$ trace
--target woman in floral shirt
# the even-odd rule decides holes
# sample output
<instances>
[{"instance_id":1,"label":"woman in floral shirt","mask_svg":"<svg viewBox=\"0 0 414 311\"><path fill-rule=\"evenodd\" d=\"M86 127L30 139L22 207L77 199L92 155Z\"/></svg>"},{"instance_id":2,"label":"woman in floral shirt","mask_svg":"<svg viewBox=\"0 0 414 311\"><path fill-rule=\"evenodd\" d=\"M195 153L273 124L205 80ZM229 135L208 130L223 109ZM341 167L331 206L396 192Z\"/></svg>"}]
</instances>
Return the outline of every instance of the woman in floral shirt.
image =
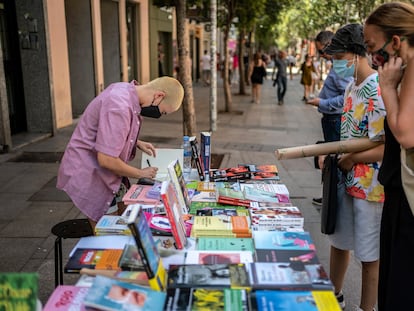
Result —
<instances>
[{"instance_id":1,"label":"woman in floral shirt","mask_svg":"<svg viewBox=\"0 0 414 311\"><path fill-rule=\"evenodd\" d=\"M342 291L345 275L350 259L350 251L354 250L355 257L361 261L362 269L361 299L359 306L355 306L354 310L370 311L374 309L377 299L379 256L380 226L384 193L383 187L376 181L383 154L384 148L382 143L371 149L360 152L350 153L342 155L338 163L343 173L344 182L338 186L338 207L335 233L328 237L331 243L330 266L330 276L335 288L335 292L342 307L346 305ZM340 77L354 77L354 81L347 86L344 96L344 106L341 122L341 141L366 137L373 141L383 141L385 109L380 93L377 72L370 67L366 54L366 48L364 42L362 25L356 24L349 24L338 30L325 52L333 56L333 68Z\"/></svg>"}]
</instances>

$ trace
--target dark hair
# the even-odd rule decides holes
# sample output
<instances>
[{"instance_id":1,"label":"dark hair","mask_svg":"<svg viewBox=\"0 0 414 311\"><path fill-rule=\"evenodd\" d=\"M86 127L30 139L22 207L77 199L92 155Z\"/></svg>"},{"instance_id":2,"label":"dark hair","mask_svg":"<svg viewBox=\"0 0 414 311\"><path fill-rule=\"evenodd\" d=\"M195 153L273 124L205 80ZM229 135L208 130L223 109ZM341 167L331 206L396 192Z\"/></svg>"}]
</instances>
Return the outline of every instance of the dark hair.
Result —
<instances>
[{"instance_id":1,"label":"dark hair","mask_svg":"<svg viewBox=\"0 0 414 311\"><path fill-rule=\"evenodd\" d=\"M319 32L315 39L315 41L319 42L323 45L329 44L332 39L334 35L335 34L331 31L322 31L320 32Z\"/></svg>"},{"instance_id":2,"label":"dark hair","mask_svg":"<svg viewBox=\"0 0 414 311\"><path fill-rule=\"evenodd\" d=\"M385 35L386 39L391 39L393 35L403 36L406 37L410 46L414 46L414 6L410 4L401 2L392 2L383 4L376 8L368 17L365 22L366 25L374 25L380 28L380 29Z\"/></svg>"}]
</instances>

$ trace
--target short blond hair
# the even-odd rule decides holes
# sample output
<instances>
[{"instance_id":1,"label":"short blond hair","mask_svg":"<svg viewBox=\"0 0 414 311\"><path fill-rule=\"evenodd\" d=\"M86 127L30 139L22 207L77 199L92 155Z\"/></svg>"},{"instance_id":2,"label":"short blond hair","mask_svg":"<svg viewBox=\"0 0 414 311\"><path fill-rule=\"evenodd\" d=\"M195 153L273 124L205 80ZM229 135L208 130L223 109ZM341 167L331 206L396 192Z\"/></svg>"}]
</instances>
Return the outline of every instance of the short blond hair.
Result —
<instances>
[{"instance_id":1,"label":"short blond hair","mask_svg":"<svg viewBox=\"0 0 414 311\"><path fill-rule=\"evenodd\" d=\"M162 102L166 105L170 107L175 111L179 109L182 103L184 95L184 89L180 82L176 79L168 76L164 76L155 79L147 83L146 85L149 89L157 91L161 91L165 93L165 96Z\"/></svg>"}]
</instances>

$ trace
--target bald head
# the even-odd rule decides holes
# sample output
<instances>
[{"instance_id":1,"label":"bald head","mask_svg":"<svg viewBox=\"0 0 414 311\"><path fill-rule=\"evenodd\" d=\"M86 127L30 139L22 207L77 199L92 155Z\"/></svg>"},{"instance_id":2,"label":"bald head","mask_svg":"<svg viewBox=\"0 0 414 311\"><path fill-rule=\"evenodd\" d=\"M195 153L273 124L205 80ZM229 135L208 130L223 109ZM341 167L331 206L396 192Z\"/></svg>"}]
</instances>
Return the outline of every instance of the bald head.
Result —
<instances>
[{"instance_id":1,"label":"bald head","mask_svg":"<svg viewBox=\"0 0 414 311\"><path fill-rule=\"evenodd\" d=\"M154 92L161 92L165 94L162 102L166 107L171 112L175 111L179 109L182 103L184 95L184 91L183 87L180 82L176 79L166 76L162 76L164 77L157 78L151 81L144 85L145 88Z\"/></svg>"}]
</instances>

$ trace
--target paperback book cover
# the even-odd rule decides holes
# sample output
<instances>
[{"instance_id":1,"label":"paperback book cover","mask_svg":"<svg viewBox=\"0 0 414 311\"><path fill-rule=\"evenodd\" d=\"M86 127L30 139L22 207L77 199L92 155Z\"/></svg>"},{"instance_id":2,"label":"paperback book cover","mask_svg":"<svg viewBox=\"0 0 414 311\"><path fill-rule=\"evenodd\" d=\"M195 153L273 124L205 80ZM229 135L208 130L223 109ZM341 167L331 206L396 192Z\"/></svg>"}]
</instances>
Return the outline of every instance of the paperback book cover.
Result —
<instances>
[{"instance_id":1,"label":"paperback book cover","mask_svg":"<svg viewBox=\"0 0 414 311\"><path fill-rule=\"evenodd\" d=\"M288 249L311 250L315 250L315 245L311 237L309 232L296 232L270 231L253 231L253 237L256 249Z\"/></svg>"},{"instance_id":2,"label":"paperback book cover","mask_svg":"<svg viewBox=\"0 0 414 311\"><path fill-rule=\"evenodd\" d=\"M195 311L204 311L208 310L215 311L246 311L250 310L250 302L248 292L243 289L236 289L224 288L220 289L198 288L176 288L174 289L168 289L165 307L165 311L186 311L190 310Z\"/></svg>"},{"instance_id":3,"label":"paperback book cover","mask_svg":"<svg viewBox=\"0 0 414 311\"><path fill-rule=\"evenodd\" d=\"M247 212L246 216L247 214L248 216L248 209L245 207L225 204L221 204L216 202L194 202L194 201L191 203L190 214L196 215L198 210L205 209L235 209L239 211L240 210ZM241 214L245 214L242 211Z\"/></svg>"},{"instance_id":4,"label":"paperback book cover","mask_svg":"<svg viewBox=\"0 0 414 311\"><path fill-rule=\"evenodd\" d=\"M251 294L252 310L257 311L266 311L270 310L277 311L285 311L289 310L294 311L342 311L333 292L331 291L287 291L265 290L257 290Z\"/></svg>"},{"instance_id":5,"label":"paperback book cover","mask_svg":"<svg viewBox=\"0 0 414 311\"><path fill-rule=\"evenodd\" d=\"M134 209L132 212L128 221L128 225L135 240L139 254L148 276L150 286L153 289L161 291L165 289L166 273L164 268L149 226L144 215L143 214L141 209Z\"/></svg>"},{"instance_id":6,"label":"paperback book cover","mask_svg":"<svg viewBox=\"0 0 414 311\"><path fill-rule=\"evenodd\" d=\"M195 168L196 166L197 171L200 181L204 181L205 178L204 173L204 167L198 144L196 137L197 136L191 136L189 139L191 147L192 153L192 158Z\"/></svg>"},{"instance_id":7,"label":"paperback book cover","mask_svg":"<svg viewBox=\"0 0 414 311\"><path fill-rule=\"evenodd\" d=\"M218 250L241 251L249 251L254 252L255 250L254 243L252 238L236 238L214 237L199 237L197 240L197 250Z\"/></svg>"},{"instance_id":8,"label":"paperback book cover","mask_svg":"<svg viewBox=\"0 0 414 311\"><path fill-rule=\"evenodd\" d=\"M193 264L191 265L171 265L168 272L168 288L189 288L193 287L200 288L209 287L228 288L249 289L250 287L249 276L247 272L245 264L215 264L211 265Z\"/></svg>"},{"instance_id":9,"label":"paperback book cover","mask_svg":"<svg viewBox=\"0 0 414 311\"><path fill-rule=\"evenodd\" d=\"M249 211L252 223L252 230L275 230L275 227L283 226L290 227L296 227L303 228L304 224L304 218L302 214L298 208L294 206L282 206L278 207L250 207Z\"/></svg>"},{"instance_id":10,"label":"paperback book cover","mask_svg":"<svg viewBox=\"0 0 414 311\"><path fill-rule=\"evenodd\" d=\"M132 244L126 244L123 250L121 257L119 261L119 265L122 270L129 271L140 271L145 269L141 259L136 245Z\"/></svg>"},{"instance_id":11,"label":"paperback book cover","mask_svg":"<svg viewBox=\"0 0 414 311\"><path fill-rule=\"evenodd\" d=\"M250 276L250 281L253 289L271 289L288 290L310 290L314 289L325 290L333 290L333 286L326 272L321 264L306 264L300 261L294 262L255 262L250 264L250 269L248 269Z\"/></svg>"},{"instance_id":12,"label":"paperback book cover","mask_svg":"<svg viewBox=\"0 0 414 311\"><path fill-rule=\"evenodd\" d=\"M255 252L255 262L295 262L300 261L306 264L320 264L319 260L316 255L316 250L296 250L274 249L257 249Z\"/></svg>"},{"instance_id":13,"label":"paperback book cover","mask_svg":"<svg viewBox=\"0 0 414 311\"><path fill-rule=\"evenodd\" d=\"M189 211L191 202L190 198L182 170L182 167L177 159L169 164L167 168L171 183L172 183L176 192L176 197L177 195L179 205L182 209L182 213L185 214Z\"/></svg>"},{"instance_id":14,"label":"paperback book cover","mask_svg":"<svg viewBox=\"0 0 414 311\"><path fill-rule=\"evenodd\" d=\"M123 249L116 249L94 248L76 248L73 253L69 258L64 268L65 273L79 273L82 268L115 270L120 269L118 265L120 257L122 254ZM96 266L99 264L98 268Z\"/></svg>"},{"instance_id":15,"label":"paperback book cover","mask_svg":"<svg viewBox=\"0 0 414 311\"><path fill-rule=\"evenodd\" d=\"M155 214L148 212L143 212L144 216L146 219L152 233L152 234L157 235L172 236L171 224L170 223L169 219L166 215L160 214Z\"/></svg>"},{"instance_id":16,"label":"paperback book cover","mask_svg":"<svg viewBox=\"0 0 414 311\"><path fill-rule=\"evenodd\" d=\"M125 194L122 199L122 200L126 205L139 203L144 204L148 204L155 205L159 204L159 199L155 199L148 196L148 193L152 190L152 186L150 185L132 184L130 188Z\"/></svg>"},{"instance_id":17,"label":"paperback book cover","mask_svg":"<svg viewBox=\"0 0 414 311\"><path fill-rule=\"evenodd\" d=\"M96 277L85 298L84 304L89 307L96 308L100 310L117 311L147 311L162 310L165 302L166 296L165 292L156 291L146 287L116 280L102 276L96 276Z\"/></svg>"},{"instance_id":18,"label":"paperback book cover","mask_svg":"<svg viewBox=\"0 0 414 311\"><path fill-rule=\"evenodd\" d=\"M194 237L208 236L237 237L251 237L251 234L249 218L248 216L231 216L221 215L219 216L194 216L193 221L193 225L191 234L193 238Z\"/></svg>"},{"instance_id":19,"label":"paperback book cover","mask_svg":"<svg viewBox=\"0 0 414 311\"><path fill-rule=\"evenodd\" d=\"M191 205L198 202L211 203L217 203L216 200L217 202L216 192L208 191L198 191L196 190L193 195L191 202L192 202ZM190 209L191 211L191 206Z\"/></svg>"},{"instance_id":20,"label":"paperback book cover","mask_svg":"<svg viewBox=\"0 0 414 311\"><path fill-rule=\"evenodd\" d=\"M37 310L38 284L38 273L26 273L22 272L18 273L10 272L8 273L0 273L0 310Z\"/></svg>"},{"instance_id":21,"label":"paperback book cover","mask_svg":"<svg viewBox=\"0 0 414 311\"><path fill-rule=\"evenodd\" d=\"M103 215L99 220L96 225L95 228L95 235L112 235L117 234L130 235L131 233L127 225L127 222L125 217L114 215Z\"/></svg>"},{"instance_id":22,"label":"paperback book cover","mask_svg":"<svg viewBox=\"0 0 414 311\"><path fill-rule=\"evenodd\" d=\"M235 205L249 207L251 201L245 198L244 192L242 190L239 183L235 182L216 182L216 194L217 202L222 204Z\"/></svg>"},{"instance_id":23,"label":"paperback book cover","mask_svg":"<svg viewBox=\"0 0 414 311\"><path fill-rule=\"evenodd\" d=\"M204 174L205 178L204 180L209 181L209 174L211 167L211 133L209 132L200 132L200 152L204 170Z\"/></svg>"},{"instance_id":24,"label":"paperback book cover","mask_svg":"<svg viewBox=\"0 0 414 311\"><path fill-rule=\"evenodd\" d=\"M257 180L280 180L277 167L276 165L266 165L244 164L239 164L239 167L243 167L248 169L250 172L250 179Z\"/></svg>"},{"instance_id":25,"label":"paperback book cover","mask_svg":"<svg viewBox=\"0 0 414 311\"><path fill-rule=\"evenodd\" d=\"M281 200L278 198L281 196L276 193L265 191L251 187L245 187L244 189L244 193L245 199L247 199L251 201L262 202L279 203Z\"/></svg>"},{"instance_id":26,"label":"paperback book cover","mask_svg":"<svg viewBox=\"0 0 414 311\"><path fill-rule=\"evenodd\" d=\"M251 251L227 251L219 250L213 251L215 250L202 251L194 250L192 251L188 251L186 257L185 264L237 264L242 263L246 265L253 262L253 255Z\"/></svg>"},{"instance_id":27,"label":"paperback book cover","mask_svg":"<svg viewBox=\"0 0 414 311\"><path fill-rule=\"evenodd\" d=\"M249 212L247 209L243 208L244 209L239 209L235 208L235 206L230 207L232 208L212 208L208 207L199 209L196 210L196 214L194 215L201 216L217 216L221 215L234 216L249 216Z\"/></svg>"},{"instance_id":28,"label":"paperback book cover","mask_svg":"<svg viewBox=\"0 0 414 311\"><path fill-rule=\"evenodd\" d=\"M290 203L290 196L289 191L285 184L277 183L272 183L268 181L258 181L254 182L246 182L240 183L240 188L243 192L248 187L262 191L264 191L272 193L278 196L279 202L286 203Z\"/></svg>"},{"instance_id":29,"label":"paperback book cover","mask_svg":"<svg viewBox=\"0 0 414 311\"><path fill-rule=\"evenodd\" d=\"M177 196L174 186L168 179L162 183L161 192L161 197L165 207L170 224L172 233L175 240L175 245L177 249L182 249L186 246L187 242L186 233L186 225L183 216L182 208L179 206L179 202Z\"/></svg>"},{"instance_id":30,"label":"paperback book cover","mask_svg":"<svg viewBox=\"0 0 414 311\"><path fill-rule=\"evenodd\" d=\"M196 190L199 191L208 191L215 192L216 186L215 182L210 182L200 181L197 183Z\"/></svg>"},{"instance_id":31,"label":"paperback book cover","mask_svg":"<svg viewBox=\"0 0 414 311\"><path fill-rule=\"evenodd\" d=\"M248 168L241 166L237 166L239 167L234 167L215 169L211 169L210 172L210 181L236 181L242 179L242 180L246 179L250 179L251 174Z\"/></svg>"},{"instance_id":32,"label":"paperback book cover","mask_svg":"<svg viewBox=\"0 0 414 311\"><path fill-rule=\"evenodd\" d=\"M85 287L70 285L58 285L52 293L42 311L87 311L86 307L83 302L90 287Z\"/></svg>"}]
</instances>

